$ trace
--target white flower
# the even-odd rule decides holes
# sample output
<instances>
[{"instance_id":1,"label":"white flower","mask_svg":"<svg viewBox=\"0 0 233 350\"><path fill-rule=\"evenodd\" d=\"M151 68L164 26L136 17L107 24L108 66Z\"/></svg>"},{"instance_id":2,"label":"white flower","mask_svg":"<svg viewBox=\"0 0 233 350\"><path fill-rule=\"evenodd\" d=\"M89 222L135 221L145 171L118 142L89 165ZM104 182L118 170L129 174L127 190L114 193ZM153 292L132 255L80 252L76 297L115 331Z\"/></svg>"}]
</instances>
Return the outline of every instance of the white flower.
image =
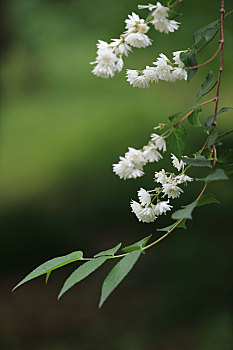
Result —
<instances>
[{"instance_id":1,"label":"white flower","mask_svg":"<svg viewBox=\"0 0 233 350\"><path fill-rule=\"evenodd\" d=\"M157 19L152 22L155 28L155 30L156 30L162 33L166 31L167 26L167 22L169 22L165 19L163 19L161 20Z\"/></svg>"},{"instance_id":2,"label":"white flower","mask_svg":"<svg viewBox=\"0 0 233 350\"><path fill-rule=\"evenodd\" d=\"M172 207L173 206L169 205L169 201L160 201L162 202L158 202L155 206L154 211L155 211L155 215L159 216L160 215L164 214L168 211L172 209Z\"/></svg>"},{"instance_id":3,"label":"white flower","mask_svg":"<svg viewBox=\"0 0 233 350\"><path fill-rule=\"evenodd\" d=\"M143 75L146 79L149 82L153 82L157 83L158 81L158 79L157 68L155 67L146 66L146 69L143 70Z\"/></svg>"},{"instance_id":4,"label":"white flower","mask_svg":"<svg viewBox=\"0 0 233 350\"><path fill-rule=\"evenodd\" d=\"M178 80L187 80L187 71L185 69L177 67L175 67L172 72L172 76L171 80L175 81Z\"/></svg>"},{"instance_id":5,"label":"white flower","mask_svg":"<svg viewBox=\"0 0 233 350\"><path fill-rule=\"evenodd\" d=\"M107 42L100 40L99 39L96 45L98 49L97 52L98 55L99 51L109 47L109 44Z\"/></svg>"},{"instance_id":6,"label":"white flower","mask_svg":"<svg viewBox=\"0 0 233 350\"><path fill-rule=\"evenodd\" d=\"M140 177L144 175L144 173L142 167L143 166L135 166L132 161L123 157L120 157L120 159L119 163L115 164L113 164L113 172L121 178L119 179L128 179Z\"/></svg>"},{"instance_id":7,"label":"white flower","mask_svg":"<svg viewBox=\"0 0 233 350\"><path fill-rule=\"evenodd\" d=\"M168 177L166 174L165 170L163 168L161 171L157 172L155 172L155 175L154 180L157 182L162 184L163 185L167 183L168 183L169 178Z\"/></svg>"},{"instance_id":8,"label":"white flower","mask_svg":"<svg viewBox=\"0 0 233 350\"><path fill-rule=\"evenodd\" d=\"M131 47L122 39L112 39L112 41L109 45L109 46L114 48L116 54L124 55L128 56L128 53L133 51L132 50Z\"/></svg>"},{"instance_id":9,"label":"white flower","mask_svg":"<svg viewBox=\"0 0 233 350\"><path fill-rule=\"evenodd\" d=\"M163 150L164 153L166 150L166 142L164 138L164 137L161 136L156 134L157 133L153 133L152 135L151 133L151 139L154 143L157 149L158 148L159 150Z\"/></svg>"},{"instance_id":10,"label":"white flower","mask_svg":"<svg viewBox=\"0 0 233 350\"><path fill-rule=\"evenodd\" d=\"M146 23L143 23L139 25L138 24L137 29L138 33L145 34L147 33L150 28Z\"/></svg>"},{"instance_id":11,"label":"white flower","mask_svg":"<svg viewBox=\"0 0 233 350\"><path fill-rule=\"evenodd\" d=\"M177 186L173 184L168 183L163 185L163 190L164 196L167 195L169 199L170 198L174 198L172 199L179 197L182 192L183 194L183 190Z\"/></svg>"},{"instance_id":12,"label":"white flower","mask_svg":"<svg viewBox=\"0 0 233 350\"><path fill-rule=\"evenodd\" d=\"M168 16L169 7L165 7L158 2L157 3L155 7L156 8L153 12L152 14L155 20L156 19L167 18Z\"/></svg>"},{"instance_id":13,"label":"white flower","mask_svg":"<svg viewBox=\"0 0 233 350\"><path fill-rule=\"evenodd\" d=\"M144 19L140 19L140 17L136 14L133 11L132 15L128 15L128 16L130 18L125 20L126 26L126 30L127 28L129 32L130 31L136 28L138 25L143 24L144 24Z\"/></svg>"},{"instance_id":14,"label":"white flower","mask_svg":"<svg viewBox=\"0 0 233 350\"><path fill-rule=\"evenodd\" d=\"M137 70L133 70L127 69L126 75L127 79L127 81L131 84L129 85L133 85L133 87L145 88L149 86L147 78L143 75L139 75L139 72Z\"/></svg>"},{"instance_id":15,"label":"white flower","mask_svg":"<svg viewBox=\"0 0 233 350\"><path fill-rule=\"evenodd\" d=\"M97 44L97 49L98 47L96 61L90 63L92 64L96 64L96 65L92 71L93 74L99 77L105 78L106 79L110 77L113 77L116 70L116 65L117 57L113 50L113 48L109 47L108 43L100 40Z\"/></svg>"},{"instance_id":16,"label":"white flower","mask_svg":"<svg viewBox=\"0 0 233 350\"><path fill-rule=\"evenodd\" d=\"M134 47L139 48L144 48L152 44L152 42L150 38L145 34L141 33L137 32L139 33L132 33L128 34L126 38L125 39L126 43Z\"/></svg>"},{"instance_id":17,"label":"white flower","mask_svg":"<svg viewBox=\"0 0 233 350\"><path fill-rule=\"evenodd\" d=\"M176 20L168 20L166 23L165 33L168 34L170 32L175 32L173 31L178 30L179 26L180 23L175 21Z\"/></svg>"},{"instance_id":18,"label":"white flower","mask_svg":"<svg viewBox=\"0 0 233 350\"><path fill-rule=\"evenodd\" d=\"M151 196L145 189L141 188L140 189L138 192L138 197L140 201L140 202L143 206L147 206L150 205L151 201Z\"/></svg>"},{"instance_id":19,"label":"white flower","mask_svg":"<svg viewBox=\"0 0 233 350\"><path fill-rule=\"evenodd\" d=\"M120 56L117 60L116 66L116 70L119 72L121 72L123 68L124 63L122 57Z\"/></svg>"},{"instance_id":20,"label":"white flower","mask_svg":"<svg viewBox=\"0 0 233 350\"><path fill-rule=\"evenodd\" d=\"M129 151L125 153L125 158L131 161L135 166L139 167L144 165L145 163L145 159L144 159L142 151L135 149L131 147L128 147Z\"/></svg>"},{"instance_id":21,"label":"white flower","mask_svg":"<svg viewBox=\"0 0 233 350\"><path fill-rule=\"evenodd\" d=\"M185 174L180 174L182 175L179 175L175 177L177 184L187 183L188 182L192 182L193 180L194 179Z\"/></svg>"},{"instance_id":22,"label":"white flower","mask_svg":"<svg viewBox=\"0 0 233 350\"><path fill-rule=\"evenodd\" d=\"M179 171L182 169L183 171L185 164L182 160L179 161L177 157L173 154L171 154L172 163L175 168Z\"/></svg>"},{"instance_id":23,"label":"white flower","mask_svg":"<svg viewBox=\"0 0 233 350\"><path fill-rule=\"evenodd\" d=\"M162 33L165 32L163 33L169 34L169 32L173 32L179 28L179 23L173 20L169 20L165 18L160 18L162 19L156 19L152 22L156 30Z\"/></svg>"},{"instance_id":24,"label":"white flower","mask_svg":"<svg viewBox=\"0 0 233 350\"><path fill-rule=\"evenodd\" d=\"M177 51L173 52L173 59L175 63L176 64L180 67L178 68L184 68L185 65L184 64L181 60L180 58L180 54L187 51L188 50L179 50L181 51Z\"/></svg>"},{"instance_id":25,"label":"white flower","mask_svg":"<svg viewBox=\"0 0 233 350\"><path fill-rule=\"evenodd\" d=\"M179 23L173 20L169 20L168 17L168 15L169 7L166 7L162 6L158 1L156 7L157 8L153 11L152 15L154 18L152 22L156 30L160 31L158 32L163 32L167 34L170 32L173 32L179 28Z\"/></svg>"},{"instance_id":26,"label":"white flower","mask_svg":"<svg viewBox=\"0 0 233 350\"><path fill-rule=\"evenodd\" d=\"M147 5L138 5L139 10L140 9L144 9L148 8L149 10L150 11L151 11L156 8L156 5L149 4Z\"/></svg>"},{"instance_id":27,"label":"white flower","mask_svg":"<svg viewBox=\"0 0 233 350\"><path fill-rule=\"evenodd\" d=\"M160 80L169 81L171 80L171 71L173 68L170 64L170 60L163 54L161 53L155 62L152 63L157 66L157 73L158 77Z\"/></svg>"},{"instance_id":28,"label":"white flower","mask_svg":"<svg viewBox=\"0 0 233 350\"><path fill-rule=\"evenodd\" d=\"M143 155L145 160L149 162L157 162L161 159L163 158L161 154L157 151L157 149L156 145L151 142L149 142L148 145L144 146L143 151Z\"/></svg>"},{"instance_id":29,"label":"white flower","mask_svg":"<svg viewBox=\"0 0 233 350\"><path fill-rule=\"evenodd\" d=\"M156 218L155 213L153 207L148 207L144 208L137 202L133 200L132 200L130 204L132 209L132 212L134 212L139 221L145 222L147 223L155 221Z\"/></svg>"}]
</instances>

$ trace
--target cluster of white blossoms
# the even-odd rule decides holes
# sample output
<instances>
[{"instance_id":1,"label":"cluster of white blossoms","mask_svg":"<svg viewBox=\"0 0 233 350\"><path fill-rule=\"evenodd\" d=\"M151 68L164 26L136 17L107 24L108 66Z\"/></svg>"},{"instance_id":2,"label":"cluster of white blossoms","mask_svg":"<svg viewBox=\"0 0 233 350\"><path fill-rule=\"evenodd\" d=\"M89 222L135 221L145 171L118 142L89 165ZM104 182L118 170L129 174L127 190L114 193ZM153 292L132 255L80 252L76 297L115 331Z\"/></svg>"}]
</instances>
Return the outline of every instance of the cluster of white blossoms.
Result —
<instances>
[{"instance_id":1,"label":"cluster of white blossoms","mask_svg":"<svg viewBox=\"0 0 233 350\"><path fill-rule=\"evenodd\" d=\"M150 86L150 83L158 83L159 79L168 82L174 82L178 80L187 80L187 72L183 63L180 58L180 54L186 51L174 51L173 54L173 59L174 63L169 60L162 52L154 63L153 61L154 67L147 66L143 71L137 70L132 70L128 69L126 74L127 80L133 87L145 88Z\"/></svg>"},{"instance_id":2,"label":"cluster of white blossoms","mask_svg":"<svg viewBox=\"0 0 233 350\"><path fill-rule=\"evenodd\" d=\"M179 28L179 23L173 20L169 20L169 16L168 12L170 9L169 7L165 7L159 3L158 1L156 5L149 4L147 5L138 5L139 10L140 9L149 9L150 12L151 10L151 16L152 18L150 22L154 25L155 29L160 32L163 33L169 34L169 32L173 32Z\"/></svg>"},{"instance_id":3,"label":"cluster of white blossoms","mask_svg":"<svg viewBox=\"0 0 233 350\"><path fill-rule=\"evenodd\" d=\"M151 16L152 19L146 22L133 12L125 21L126 25L125 28L125 32L121 35L119 39L113 39L109 45L106 41L99 40L97 44L97 56L95 61L90 63L95 65L92 71L93 74L99 77L107 79L114 76L116 72L120 72L123 68L124 63L123 60L123 55L128 56L128 53L132 51L132 47L141 48L145 48L153 43L147 34L150 28L147 24L153 24L157 31L168 33L178 29L179 23L173 20L168 19L169 15L168 12L171 8L162 6L158 1L156 5L139 5L138 8L147 8L152 11Z\"/></svg>"},{"instance_id":4,"label":"cluster of white blossoms","mask_svg":"<svg viewBox=\"0 0 233 350\"><path fill-rule=\"evenodd\" d=\"M160 172L155 172L154 181L162 185L161 187L157 187L153 190L148 191L142 188L138 192L139 203L133 200L130 203L132 211L136 216L138 220L147 223L154 222L159 215L165 214L173 208L169 202L169 198L174 199L179 197L183 191L178 185L193 181L194 179L185 174L184 169L185 163L181 160L180 162L174 154L171 155L173 165L177 170L182 172L177 175L167 172L163 168ZM163 198L167 196L167 200L161 200L161 194Z\"/></svg>"},{"instance_id":5,"label":"cluster of white blossoms","mask_svg":"<svg viewBox=\"0 0 233 350\"><path fill-rule=\"evenodd\" d=\"M113 169L114 173L118 175L122 179L128 179L140 177L144 175L143 166L147 163L157 162L163 158L159 151L166 152L166 142L164 137L154 133L151 135L151 139L148 144L144 146L140 151L131 147L130 146L128 152L126 152L124 157L120 156L120 160L117 164L113 164ZM159 126L155 127L155 129L162 128L163 124Z\"/></svg>"}]
</instances>

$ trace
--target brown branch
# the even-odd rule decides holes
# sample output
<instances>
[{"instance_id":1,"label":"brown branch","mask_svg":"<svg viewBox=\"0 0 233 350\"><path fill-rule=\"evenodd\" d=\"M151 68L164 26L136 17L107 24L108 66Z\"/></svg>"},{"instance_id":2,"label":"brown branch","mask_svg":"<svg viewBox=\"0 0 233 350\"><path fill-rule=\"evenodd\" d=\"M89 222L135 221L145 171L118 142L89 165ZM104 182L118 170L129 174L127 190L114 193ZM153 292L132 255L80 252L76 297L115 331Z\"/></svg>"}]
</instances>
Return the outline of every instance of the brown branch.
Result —
<instances>
[{"instance_id":1,"label":"brown branch","mask_svg":"<svg viewBox=\"0 0 233 350\"><path fill-rule=\"evenodd\" d=\"M177 2L170 7L170 9L174 8L176 6L184 0L178 0Z\"/></svg>"},{"instance_id":2,"label":"brown branch","mask_svg":"<svg viewBox=\"0 0 233 350\"><path fill-rule=\"evenodd\" d=\"M215 37L219 30L218 28L216 31L210 39L202 46L198 49L196 50L197 54L199 52L207 46Z\"/></svg>"},{"instance_id":3,"label":"brown branch","mask_svg":"<svg viewBox=\"0 0 233 350\"><path fill-rule=\"evenodd\" d=\"M202 97L206 95L213 90L216 85L217 85L217 80L212 87L206 92L203 94L202 93Z\"/></svg>"},{"instance_id":4,"label":"brown branch","mask_svg":"<svg viewBox=\"0 0 233 350\"><path fill-rule=\"evenodd\" d=\"M203 66L206 65L212 61L217 55L221 49L221 48L223 44L221 40L220 40L218 49L217 50L215 53L210 59L203 63L195 66L189 67L187 67L188 70L192 70Z\"/></svg>"},{"instance_id":5,"label":"brown branch","mask_svg":"<svg viewBox=\"0 0 233 350\"><path fill-rule=\"evenodd\" d=\"M195 110L200 106L202 106L206 104L211 102L216 101L216 98L213 98L200 104L191 109L187 114L174 125L174 127L176 127L185 120L188 116L192 114L194 110Z\"/></svg>"},{"instance_id":6,"label":"brown branch","mask_svg":"<svg viewBox=\"0 0 233 350\"><path fill-rule=\"evenodd\" d=\"M216 128L217 122L216 123L218 107L219 97L220 85L222 72L223 68L224 50L224 36L223 25L225 12L224 5L224 0L221 0L220 17L220 38L221 52L221 56L219 70L217 83L216 100L215 111L214 116L214 120L212 126Z\"/></svg>"}]
</instances>

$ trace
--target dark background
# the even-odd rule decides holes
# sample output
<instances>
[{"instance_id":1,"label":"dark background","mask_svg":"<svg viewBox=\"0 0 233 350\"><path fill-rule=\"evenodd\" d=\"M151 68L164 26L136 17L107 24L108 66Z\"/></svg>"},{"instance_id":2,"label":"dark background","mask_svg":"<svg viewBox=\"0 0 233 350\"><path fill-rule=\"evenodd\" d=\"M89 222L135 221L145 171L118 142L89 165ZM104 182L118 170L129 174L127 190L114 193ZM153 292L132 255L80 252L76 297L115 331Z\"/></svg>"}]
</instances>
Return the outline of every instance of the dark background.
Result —
<instances>
[{"instance_id":1,"label":"dark background","mask_svg":"<svg viewBox=\"0 0 233 350\"><path fill-rule=\"evenodd\" d=\"M210 69L216 70L219 58L200 71L190 83L160 84L145 90L135 89L129 86L124 77L125 71L106 81L92 75L89 62L94 60L97 40L117 38L124 28L123 21L132 10L138 13L136 0L81 0L6 0L1 2L1 71L0 168L0 227L1 231L0 344L2 349L11 350L93 350L99 349L128 350L226 350L232 349L232 214L232 181L212 183L209 188L222 203L197 209L187 231L179 230L145 255L123 283L116 290L101 310L97 308L102 281L110 269L110 263L72 289L58 303L56 298L65 279L74 268L75 264L53 272L47 287L41 277L23 286L12 294L11 290L27 273L46 260L80 249L88 256L121 242L125 245L132 243L151 233L157 238L156 228L170 224L169 215L154 224L140 224L129 210L130 198L136 199L136 191L141 187L153 188L153 171L170 166L167 160L147 167L147 175L135 181L121 181L112 172L112 166L129 146L140 148L146 143L155 125L166 120L169 115L192 106L201 82ZM125 62L126 68L142 68L154 61L160 52L170 55L172 51L184 49L192 45L192 32L218 18L219 1L185 1L180 30L167 36L151 30L148 35L154 40L154 45L146 49L136 49ZM222 82L220 106L232 106L232 53L233 35L232 16L225 20L225 63ZM190 136L185 152L190 155L202 147L205 136L202 129L192 129L185 123ZM200 183L190 185L177 205L190 203L201 189ZM228 113L218 120L220 132L232 127L232 113ZM199 63L204 61L216 51L216 40L199 55ZM202 121L214 111L211 104L202 111ZM221 152L233 142L230 136L221 148ZM232 0L225 3L227 11L232 10ZM146 17L146 12L142 11L140 17Z\"/></svg>"}]
</instances>

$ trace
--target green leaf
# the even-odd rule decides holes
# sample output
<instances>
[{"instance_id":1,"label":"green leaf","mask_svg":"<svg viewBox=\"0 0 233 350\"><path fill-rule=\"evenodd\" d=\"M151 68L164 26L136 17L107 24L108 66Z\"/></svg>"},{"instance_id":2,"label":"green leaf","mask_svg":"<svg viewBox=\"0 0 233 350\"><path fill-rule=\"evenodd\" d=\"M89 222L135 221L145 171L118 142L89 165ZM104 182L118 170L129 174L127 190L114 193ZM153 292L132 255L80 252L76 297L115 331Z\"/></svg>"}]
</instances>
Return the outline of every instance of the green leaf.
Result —
<instances>
[{"instance_id":1,"label":"green leaf","mask_svg":"<svg viewBox=\"0 0 233 350\"><path fill-rule=\"evenodd\" d=\"M173 124L179 119L182 113L183 112L178 112L168 117L169 121Z\"/></svg>"},{"instance_id":2,"label":"green leaf","mask_svg":"<svg viewBox=\"0 0 233 350\"><path fill-rule=\"evenodd\" d=\"M224 164L231 164L233 161L233 149L229 149L227 150L222 154L218 157L217 161Z\"/></svg>"},{"instance_id":3,"label":"green leaf","mask_svg":"<svg viewBox=\"0 0 233 350\"><path fill-rule=\"evenodd\" d=\"M171 225L163 228L157 229L157 231L162 231L167 232L171 230L175 225L177 225L176 228L181 228L185 229L187 228L185 222L186 222L185 218L178 226L177 223L178 221Z\"/></svg>"},{"instance_id":4,"label":"green leaf","mask_svg":"<svg viewBox=\"0 0 233 350\"><path fill-rule=\"evenodd\" d=\"M53 270L78 260L82 260L83 255L83 251L76 251L67 255L55 258L48 261L44 263L38 267L29 274L19 283L15 286L13 290L17 288L21 285L35 278L44 274L49 274L46 279L47 280L52 270Z\"/></svg>"},{"instance_id":5,"label":"green leaf","mask_svg":"<svg viewBox=\"0 0 233 350\"><path fill-rule=\"evenodd\" d=\"M45 282L47 285L48 281L48 280L52 271L53 270L49 270L46 274L46 278Z\"/></svg>"},{"instance_id":6,"label":"green leaf","mask_svg":"<svg viewBox=\"0 0 233 350\"><path fill-rule=\"evenodd\" d=\"M188 116L188 120L190 124L196 127L201 127L202 125L200 121L198 113L199 114L202 110L203 109L199 106Z\"/></svg>"},{"instance_id":7,"label":"green leaf","mask_svg":"<svg viewBox=\"0 0 233 350\"><path fill-rule=\"evenodd\" d=\"M184 148L185 146L186 136L186 132L183 126L177 126L177 127L173 129L172 133L167 137L167 145L168 151L169 153L173 153L175 155L180 159L183 153Z\"/></svg>"},{"instance_id":8,"label":"green leaf","mask_svg":"<svg viewBox=\"0 0 233 350\"><path fill-rule=\"evenodd\" d=\"M219 28L219 20L217 20L203 27L196 31L193 35L193 40L195 45L196 45L203 39L205 39L205 41L208 41L214 34Z\"/></svg>"},{"instance_id":9,"label":"green leaf","mask_svg":"<svg viewBox=\"0 0 233 350\"><path fill-rule=\"evenodd\" d=\"M212 193L206 193L204 194L203 194L201 198L199 200L196 206L198 207L214 203L217 204L215 203L219 204L220 202L216 199Z\"/></svg>"},{"instance_id":10,"label":"green leaf","mask_svg":"<svg viewBox=\"0 0 233 350\"><path fill-rule=\"evenodd\" d=\"M222 141L224 138L233 133L233 129L228 131L227 131L219 135L216 141L216 143Z\"/></svg>"},{"instance_id":11,"label":"green leaf","mask_svg":"<svg viewBox=\"0 0 233 350\"><path fill-rule=\"evenodd\" d=\"M201 85L201 89L198 93L196 99L197 103L198 102L205 92L210 88L214 81L215 77L215 76L213 71L210 71L207 75L204 82Z\"/></svg>"},{"instance_id":12,"label":"green leaf","mask_svg":"<svg viewBox=\"0 0 233 350\"><path fill-rule=\"evenodd\" d=\"M99 253L94 256L95 258L101 256L112 256L118 251L121 246L121 243L118 244L118 245L113 248L103 251Z\"/></svg>"},{"instance_id":13,"label":"green leaf","mask_svg":"<svg viewBox=\"0 0 233 350\"><path fill-rule=\"evenodd\" d=\"M208 147L210 147L215 144L216 141L218 137L219 133L217 129L215 128L213 128L210 133L208 143L207 142Z\"/></svg>"},{"instance_id":14,"label":"green leaf","mask_svg":"<svg viewBox=\"0 0 233 350\"><path fill-rule=\"evenodd\" d=\"M208 117L205 122L206 129L207 129L213 124L214 120L214 115L212 115ZM217 117L224 112L228 112L228 111L233 108L229 107L224 107L222 108L221 108L217 114Z\"/></svg>"},{"instance_id":15,"label":"green leaf","mask_svg":"<svg viewBox=\"0 0 233 350\"><path fill-rule=\"evenodd\" d=\"M84 279L92 273L98 268L108 259L109 259L108 256L102 256L104 257L99 257L89 261L85 263L79 267L68 277L63 286L58 296L58 299L60 299L62 295L66 292L72 287L79 282Z\"/></svg>"},{"instance_id":16,"label":"green leaf","mask_svg":"<svg viewBox=\"0 0 233 350\"><path fill-rule=\"evenodd\" d=\"M136 250L140 250L144 247L145 247L147 243L152 235L148 236L141 240L129 246L123 248L122 251L126 253L128 253Z\"/></svg>"},{"instance_id":17,"label":"green leaf","mask_svg":"<svg viewBox=\"0 0 233 350\"><path fill-rule=\"evenodd\" d=\"M184 162L189 165L197 167L207 167L212 168L211 161L207 159L203 156L202 155L198 155L198 156L194 158L190 158L186 156L184 157L182 157L183 162Z\"/></svg>"},{"instance_id":18,"label":"green leaf","mask_svg":"<svg viewBox=\"0 0 233 350\"><path fill-rule=\"evenodd\" d=\"M183 52L180 54L180 58L183 63L184 63L185 67L192 67L198 65L198 63L196 57L196 51L194 50L190 52ZM196 69L194 69L188 70L188 74L187 81L188 83L196 73L197 73L198 69L197 67Z\"/></svg>"},{"instance_id":19,"label":"green leaf","mask_svg":"<svg viewBox=\"0 0 233 350\"><path fill-rule=\"evenodd\" d=\"M106 300L113 291L126 276L130 271L133 267L139 258L141 254L141 250L137 250L130 253L121 259L113 268L108 275L104 281L102 288L100 301L99 306L100 308Z\"/></svg>"},{"instance_id":20,"label":"green leaf","mask_svg":"<svg viewBox=\"0 0 233 350\"><path fill-rule=\"evenodd\" d=\"M192 213L194 209L197 205L197 203L199 202L195 201L190 204L186 206L182 207L184 208L177 211L172 214L172 219L178 220L182 218L191 219L192 219Z\"/></svg>"},{"instance_id":21,"label":"green leaf","mask_svg":"<svg viewBox=\"0 0 233 350\"><path fill-rule=\"evenodd\" d=\"M206 182L222 180L227 180L229 179L227 175L225 173L223 169L217 169L215 170L210 174L208 176L204 178L199 178L195 180L199 181L203 181Z\"/></svg>"}]
</instances>

